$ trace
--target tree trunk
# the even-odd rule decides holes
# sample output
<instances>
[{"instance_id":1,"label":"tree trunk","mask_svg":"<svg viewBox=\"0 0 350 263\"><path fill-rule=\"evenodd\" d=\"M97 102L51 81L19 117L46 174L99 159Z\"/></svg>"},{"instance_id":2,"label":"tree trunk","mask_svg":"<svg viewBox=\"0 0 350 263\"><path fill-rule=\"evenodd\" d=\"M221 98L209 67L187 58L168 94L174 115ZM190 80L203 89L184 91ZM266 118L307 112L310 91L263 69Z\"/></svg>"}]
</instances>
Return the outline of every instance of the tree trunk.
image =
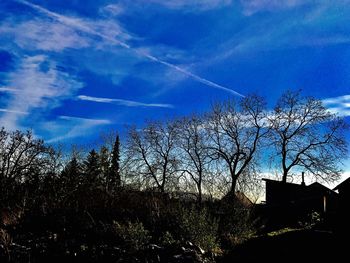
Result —
<instances>
[{"instance_id":1,"label":"tree trunk","mask_svg":"<svg viewBox=\"0 0 350 263\"><path fill-rule=\"evenodd\" d=\"M197 185L198 191L198 202L199 208L202 204L202 192L201 185L199 184Z\"/></svg>"},{"instance_id":2,"label":"tree trunk","mask_svg":"<svg viewBox=\"0 0 350 263\"><path fill-rule=\"evenodd\" d=\"M282 181L283 183L287 183L287 177L288 173L287 172L283 172Z\"/></svg>"},{"instance_id":3,"label":"tree trunk","mask_svg":"<svg viewBox=\"0 0 350 263\"><path fill-rule=\"evenodd\" d=\"M231 176L232 179L230 192L233 194L233 198L235 195L236 186L237 182L237 178L235 176Z\"/></svg>"}]
</instances>

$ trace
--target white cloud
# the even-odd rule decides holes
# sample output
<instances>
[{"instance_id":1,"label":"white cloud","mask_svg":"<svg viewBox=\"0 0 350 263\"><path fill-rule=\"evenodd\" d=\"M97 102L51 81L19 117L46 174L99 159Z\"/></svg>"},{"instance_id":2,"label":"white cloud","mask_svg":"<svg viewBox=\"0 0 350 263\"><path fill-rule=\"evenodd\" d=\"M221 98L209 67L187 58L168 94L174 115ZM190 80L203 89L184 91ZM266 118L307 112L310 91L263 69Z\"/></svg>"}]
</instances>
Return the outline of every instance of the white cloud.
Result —
<instances>
[{"instance_id":1,"label":"white cloud","mask_svg":"<svg viewBox=\"0 0 350 263\"><path fill-rule=\"evenodd\" d=\"M115 24L115 28L110 29L110 24L106 26L105 21L102 23L91 23L77 18L65 16L51 11L42 7L23 0L16 0L19 2L34 9L59 22L76 30L83 32L92 36L99 37L104 40L104 42L110 45L117 45L125 49L132 51L136 54L145 59L155 62L164 66L171 69L181 73L192 79L205 85L217 89L222 90L236 96L244 97L243 95L229 88L204 78L186 70L174 64L168 62L140 49L135 48L129 45L126 41L129 35L122 32L117 24ZM208 3L213 1L203 1Z\"/></svg>"},{"instance_id":2,"label":"white cloud","mask_svg":"<svg viewBox=\"0 0 350 263\"><path fill-rule=\"evenodd\" d=\"M61 115L63 116L59 116L59 119L71 121L82 122L88 123L92 125L98 125L111 124L111 122L110 120L102 119L97 119L83 118L79 117L67 116Z\"/></svg>"},{"instance_id":3,"label":"white cloud","mask_svg":"<svg viewBox=\"0 0 350 263\"><path fill-rule=\"evenodd\" d=\"M218 61L222 61L228 59L236 59L237 56L247 55L251 57L253 53L277 50L286 50L295 49L301 47L319 47L350 43L350 36L342 32L335 32L334 28L338 26L340 21L342 24L342 18L337 18L332 7L322 3L320 6L313 6L309 12L303 12L297 13L292 16L280 16L276 15L266 16L257 20L253 20L240 30L239 30L227 41L219 45L212 58L207 59L208 63L214 63ZM332 13L332 19L324 19L325 16L330 16Z\"/></svg>"},{"instance_id":4,"label":"white cloud","mask_svg":"<svg viewBox=\"0 0 350 263\"><path fill-rule=\"evenodd\" d=\"M240 0L241 4L243 8L243 13L248 16L263 11L271 11L269 12L277 11L285 9L293 8L299 6L307 4L311 2L311 0Z\"/></svg>"},{"instance_id":5,"label":"white cloud","mask_svg":"<svg viewBox=\"0 0 350 263\"><path fill-rule=\"evenodd\" d=\"M31 4L30 2L18 0L18 2L28 5L46 14L46 17L39 17L17 23L16 18L5 20L0 26L0 36L10 38L20 47L24 49L34 50L53 51L59 52L67 48L80 49L86 47L100 48L104 45L115 45L115 42L110 43L110 40L117 38L123 41L131 39L130 34L123 29L116 20L108 17L104 19L96 20L84 18L60 15L49 11L36 5ZM116 11L117 6L107 6L106 9ZM96 39L96 35L101 38Z\"/></svg>"},{"instance_id":6,"label":"white cloud","mask_svg":"<svg viewBox=\"0 0 350 263\"><path fill-rule=\"evenodd\" d=\"M99 10L101 14L109 16L115 16L119 15L124 12L124 7L120 4L110 4L108 5L103 7Z\"/></svg>"},{"instance_id":7,"label":"white cloud","mask_svg":"<svg viewBox=\"0 0 350 263\"><path fill-rule=\"evenodd\" d=\"M323 103L331 112L343 117L350 116L350 95L344 95L342 96L330 98L327 98L321 101L323 102Z\"/></svg>"},{"instance_id":8,"label":"white cloud","mask_svg":"<svg viewBox=\"0 0 350 263\"><path fill-rule=\"evenodd\" d=\"M187 12L199 12L211 10L227 6L233 3L233 0L167 0L169 1L163 0L134 0L132 3L143 7L144 5L155 4L171 10L179 10ZM126 0L122 1L123 5L123 9L127 9L130 4L130 2Z\"/></svg>"},{"instance_id":9,"label":"white cloud","mask_svg":"<svg viewBox=\"0 0 350 263\"><path fill-rule=\"evenodd\" d=\"M8 92L10 96L6 101L7 105L6 109L13 111L13 112L7 112L0 118L0 122L8 129L12 130L20 128L18 123L21 119L20 112L31 112L35 110L42 113L46 112L60 105L61 100L69 97L82 87L82 84L77 81L71 76L66 73L57 70L54 62L48 60L46 56L38 55L37 56L25 57L17 70L9 74L6 80L11 88L5 87L0 88L2 92ZM15 110L19 114L14 114Z\"/></svg>"},{"instance_id":10,"label":"white cloud","mask_svg":"<svg viewBox=\"0 0 350 263\"><path fill-rule=\"evenodd\" d=\"M29 114L28 112L18 111L17 110L5 109L0 108L0 112L3 112L16 114L25 115Z\"/></svg>"},{"instance_id":11,"label":"white cloud","mask_svg":"<svg viewBox=\"0 0 350 263\"><path fill-rule=\"evenodd\" d=\"M21 90L10 87L0 87L0 92L12 93L16 93L21 92L19 91Z\"/></svg>"},{"instance_id":12,"label":"white cloud","mask_svg":"<svg viewBox=\"0 0 350 263\"><path fill-rule=\"evenodd\" d=\"M192 9L189 11L204 11L218 8L226 6L231 4L233 0L174 0L170 1L158 0L138 0L139 2L148 3L153 3L158 4L170 9Z\"/></svg>"},{"instance_id":13,"label":"white cloud","mask_svg":"<svg viewBox=\"0 0 350 263\"><path fill-rule=\"evenodd\" d=\"M152 107L169 108L173 108L173 105L169 104L157 103L146 103L129 100L120 99L108 98L95 97L83 95L79 95L78 97L77 95L77 99L87 101L89 101L101 103L108 103L115 104L123 106L136 107Z\"/></svg>"},{"instance_id":14,"label":"white cloud","mask_svg":"<svg viewBox=\"0 0 350 263\"><path fill-rule=\"evenodd\" d=\"M11 37L16 44L22 48L31 50L60 51L66 48L81 48L89 46L89 40L80 35L71 28L65 25L42 19L32 19L34 20L27 21L17 24L12 21L4 23L0 26L0 35L6 35Z\"/></svg>"},{"instance_id":15,"label":"white cloud","mask_svg":"<svg viewBox=\"0 0 350 263\"><path fill-rule=\"evenodd\" d=\"M111 124L111 120L101 119L93 119L77 117L67 116L59 116L56 122L49 122L45 124L46 128L51 130L57 134L63 134L65 135L55 136L47 141L47 143L54 143L66 140L75 138L83 135L85 136L88 134L96 131L95 128L99 126Z\"/></svg>"}]
</instances>

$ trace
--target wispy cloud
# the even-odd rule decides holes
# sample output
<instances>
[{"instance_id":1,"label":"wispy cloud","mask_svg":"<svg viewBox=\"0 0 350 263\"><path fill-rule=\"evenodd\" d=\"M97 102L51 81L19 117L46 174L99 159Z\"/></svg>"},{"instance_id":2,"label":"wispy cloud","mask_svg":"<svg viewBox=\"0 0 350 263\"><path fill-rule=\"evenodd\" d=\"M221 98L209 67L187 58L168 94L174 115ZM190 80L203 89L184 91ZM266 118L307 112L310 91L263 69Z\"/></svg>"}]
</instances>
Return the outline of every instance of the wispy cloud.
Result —
<instances>
[{"instance_id":1,"label":"wispy cloud","mask_svg":"<svg viewBox=\"0 0 350 263\"><path fill-rule=\"evenodd\" d=\"M270 11L270 12L283 10L285 9L294 8L298 6L304 5L315 1L307 0L242 0L239 2L241 2L243 9L243 13L246 15L252 15L258 12L265 11Z\"/></svg>"},{"instance_id":2,"label":"wispy cloud","mask_svg":"<svg viewBox=\"0 0 350 263\"><path fill-rule=\"evenodd\" d=\"M111 124L111 121L106 119L94 119L77 117L69 116L59 116L55 122L49 122L45 124L46 128L52 130L56 134L65 134L63 135L53 136L51 139L47 140L47 143L54 143L67 140L72 139L79 137L83 135L85 136L97 130L93 129L99 126L107 125Z\"/></svg>"},{"instance_id":3,"label":"wispy cloud","mask_svg":"<svg viewBox=\"0 0 350 263\"><path fill-rule=\"evenodd\" d=\"M6 103L6 109L13 111L11 112L7 112L0 118L0 122L8 129L12 130L20 128L21 115L25 112L31 112L35 109L39 112L44 113L60 105L62 99L69 97L82 87L82 84L77 81L71 76L56 69L56 65L45 56L41 55L35 56L28 56L24 58L17 70L9 74L6 80L10 87L2 87L0 91L9 93L11 95L2 103Z\"/></svg>"},{"instance_id":4,"label":"wispy cloud","mask_svg":"<svg viewBox=\"0 0 350 263\"><path fill-rule=\"evenodd\" d=\"M293 1L273 1L257 0L255 1L241 1L242 5L253 6L256 2L256 12L269 10L292 9L292 7L302 6L305 4L310 4L310 8L301 8L300 12L291 12L283 16L277 14L249 20L250 22L239 30L230 38L218 46L217 52L213 52L214 58L208 59L208 63L213 63L230 59L261 52L279 50L294 50L301 47L325 47L334 45L350 43L350 37L345 30L334 30L341 25L347 25L349 20L347 16L341 14L339 15L337 10L346 8L345 1L337 1L337 3L331 4L326 1L322 1L315 3L311 6L314 1L301 1L297 0Z\"/></svg>"},{"instance_id":5,"label":"wispy cloud","mask_svg":"<svg viewBox=\"0 0 350 263\"><path fill-rule=\"evenodd\" d=\"M10 113L15 114L26 115L30 113L28 112L19 111L15 110L7 109L0 108L0 112Z\"/></svg>"},{"instance_id":6,"label":"wispy cloud","mask_svg":"<svg viewBox=\"0 0 350 263\"><path fill-rule=\"evenodd\" d=\"M8 21L1 24L0 29L0 35L6 35L12 38L15 43L20 47L24 49L50 51L61 51L67 48L81 48L89 46L89 39L80 35L72 29L63 24L54 23L50 20L37 18L29 21L25 21L18 24L13 21Z\"/></svg>"},{"instance_id":7,"label":"wispy cloud","mask_svg":"<svg viewBox=\"0 0 350 263\"><path fill-rule=\"evenodd\" d=\"M231 0L173 0L169 1L159 0L136 0L136 2L143 3L151 3L160 5L170 9L174 9L177 10L182 9L188 11L203 11L224 7L233 3L233 1Z\"/></svg>"},{"instance_id":8,"label":"wispy cloud","mask_svg":"<svg viewBox=\"0 0 350 263\"><path fill-rule=\"evenodd\" d=\"M84 122L89 123L93 125L100 125L111 124L111 122L110 120L102 119L94 119L78 117L69 116L61 115L63 116L59 116L59 119L71 121Z\"/></svg>"},{"instance_id":9,"label":"wispy cloud","mask_svg":"<svg viewBox=\"0 0 350 263\"><path fill-rule=\"evenodd\" d=\"M120 99L108 98L95 97L83 95L79 95L78 97L77 95L77 99L85 101L89 101L101 103L108 103L115 104L123 106L136 107L152 107L169 108L173 108L174 106L170 104L156 103L146 103L129 100Z\"/></svg>"},{"instance_id":10,"label":"wispy cloud","mask_svg":"<svg viewBox=\"0 0 350 263\"><path fill-rule=\"evenodd\" d=\"M104 6L101 8L100 8L99 12L104 15L111 16L115 16L119 15L124 12L124 7L120 4L109 4L105 6Z\"/></svg>"},{"instance_id":11,"label":"wispy cloud","mask_svg":"<svg viewBox=\"0 0 350 263\"><path fill-rule=\"evenodd\" d=\"M0 92L11 93L16 93L20 92L20 90L15 88L7 87L0 87Z\"/></svg>"},{"instance_id":12,"label":"wispy cloud","mask_svg":"<svg viewBox=\"0 0 350 263\"><path fill-rule=\"evenodd\" d=\"M210 87L222 90L236 96L245 96L238 92L217 83L213 82L195 74L184 69L176 65L163 60L148 53L141 49L138 49L131 46L117 34L112 34L108 31L97 28L90 23L88 23L80 19L66 16L50 11L38 5L29 2L24 0L15 0L18 2L31 7L39 12L40 12L51 18L56 20L65 25L85 33L100 37L106 41L110 44L114 44L126 49L131 50L141 57L142 57L165 66L183 74L190 78L203 84Z\"/></svg>"},{"instance_id":13,"label":"wispy cloud","mask_svg":"<svg viewBox=\"0 0 350 263\"><path fill-rule=\"evenodd\" d=\"M343 117L350 116L350 95L345 95L343 96L335 97L331 98L327 98L321 101L323 102L323 103L331 112Z\"/></svg>"}]
</instances>

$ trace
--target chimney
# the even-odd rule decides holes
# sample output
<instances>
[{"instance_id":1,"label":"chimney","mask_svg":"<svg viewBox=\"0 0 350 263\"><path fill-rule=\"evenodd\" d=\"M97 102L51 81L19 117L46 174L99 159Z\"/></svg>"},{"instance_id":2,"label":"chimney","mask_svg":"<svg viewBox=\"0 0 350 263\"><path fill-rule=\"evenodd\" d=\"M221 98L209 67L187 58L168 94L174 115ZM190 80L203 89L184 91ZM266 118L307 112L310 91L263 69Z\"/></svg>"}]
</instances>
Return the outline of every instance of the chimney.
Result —
<instances>
[{"instance_id":1,"label":"chimney","mask_svg":"<svg viewBox=\"0 0 350 263\"><path fill-rule=\"evenodd\" d=\"M302 180L301 185L304 186L305 186L304 176L304 172L302 172Z\"/></svg>"}]
</instances>

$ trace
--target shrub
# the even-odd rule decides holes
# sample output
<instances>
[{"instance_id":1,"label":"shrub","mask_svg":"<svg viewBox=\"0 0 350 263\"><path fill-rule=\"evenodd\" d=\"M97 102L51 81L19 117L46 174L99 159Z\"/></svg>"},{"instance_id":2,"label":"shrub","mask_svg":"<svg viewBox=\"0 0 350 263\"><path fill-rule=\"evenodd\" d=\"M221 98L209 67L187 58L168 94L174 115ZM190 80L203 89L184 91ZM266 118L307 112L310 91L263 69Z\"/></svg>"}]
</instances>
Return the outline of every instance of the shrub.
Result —
<instances>
[{"instance_id":1,"label":"shrub","mask_svg":"<svg viewBox=\"0 0 350 263\"><path fill-rule=\"evenodd\" d=\"M166 246L172 245L177 242L176 241L172 235L169 231L165 231L165 233L161 236L160 241L159 239L161 245Z\"/></svg>"},{"instance_id":2,"label":"shrub","mask_svg":"<svg viewBox=\"0 0 350 263\"><path fill-rule=\"evenodd\" d=\"M241 243L253 236L257 232L254 226L255 222L252 220L251 209L245 207L241 205L233 200L226 200L222 204L222 211L220 218L219 230L221 238L222 245L231 247Z\"/></svg>"},{"instance_id":3,"label":"shrub","mask_svg":"<svg viewBox=\"0 0 350 263\"><path fill-rule=\"evenodd\" d=\"M175 211L171 211L167 216L170 221L168 225L169 231L175 239L183 242L190 241L206 250L213 250L218 246L217 243L218 223L209 213L206 209L199 210L196 206L190 207L179 206Z\"/></svg>"},{"instance_id":4,"label":"shrub","mask_svg":"<svg viewBox=\"0 0 350 263\"><path fill-rule=\"evenodd\" d=\"M141 222L137 222L135 223L129 222L126 224L121 224L117 222L113 222L114 233L115 235L121 245L127 250L132 252L133 251L137 251L145 249L145 247L149 244L151 237L148 230L146 230Z\"/></svg>"}]
</instances>

